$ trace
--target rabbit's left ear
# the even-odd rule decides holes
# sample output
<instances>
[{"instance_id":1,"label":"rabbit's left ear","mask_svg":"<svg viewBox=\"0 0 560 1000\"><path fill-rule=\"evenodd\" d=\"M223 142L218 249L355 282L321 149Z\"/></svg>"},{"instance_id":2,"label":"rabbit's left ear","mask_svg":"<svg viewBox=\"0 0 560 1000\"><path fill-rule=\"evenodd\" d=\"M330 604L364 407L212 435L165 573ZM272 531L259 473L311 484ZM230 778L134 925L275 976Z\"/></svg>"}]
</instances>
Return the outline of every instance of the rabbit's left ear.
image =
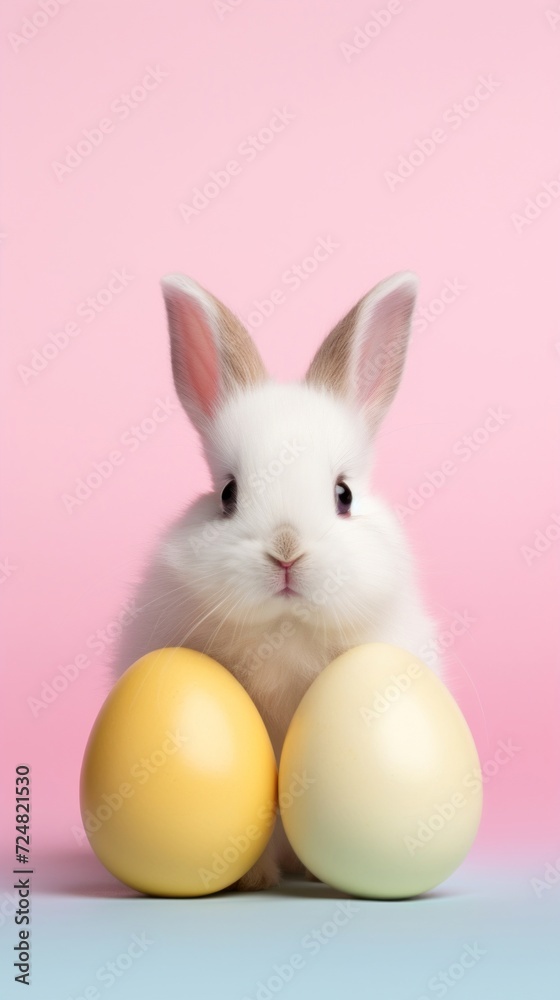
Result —
<instances>
[{"instance_id":1,"label":"rabbit's left ear","mask_svg":"<svg viewBox=\"0 0 560 1000\"><path fill-rule=\"evenodd\" d=\"M377 429L395 394L403 371L418 283L416 276L410 272L400 272L377 285L359 301L355 307L336 325L317 352L305 377L310 384L324 387L353 401L364 412L372 434Z\"/></svg>"},{"instance_id":2,"label":"rabbit's left ear","mask_svg":"<svg viewBox=\"0 0 560 1000\"><path fill-rule=\"evenodd\" d=\"M222 303L192 279L180 274L173 274L161 279L169 326L173 375L179 399L199 432L204 432L220 407L231 393L266 380L267 375L257 349L243 325Z\"/></svg>"}]
</instances>

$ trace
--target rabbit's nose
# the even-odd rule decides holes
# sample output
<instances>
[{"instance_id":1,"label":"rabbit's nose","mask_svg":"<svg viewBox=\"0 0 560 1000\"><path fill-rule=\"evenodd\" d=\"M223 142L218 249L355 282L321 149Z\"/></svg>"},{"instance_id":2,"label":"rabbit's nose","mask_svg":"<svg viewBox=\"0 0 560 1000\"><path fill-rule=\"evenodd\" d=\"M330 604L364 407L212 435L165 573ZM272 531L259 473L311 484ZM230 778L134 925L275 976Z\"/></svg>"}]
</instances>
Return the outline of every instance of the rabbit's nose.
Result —
<instances>
[{"instance_id":1,"label":"rabbit's nose","mask_svg":"<svg viewBox=\"0 0 560 1000\"><path fill-rule=\"evenodd\" d=\"M302 554L300 550L300 541L298 533L288 524L279 526L269 542L270 548L268 555L283 568L289 568Z\"/></svg>"},{"instance_id":2,"label":"rabbit's nose","mask_svg":"<svg viewBox=\"0 0 560 1000\"><path fill-rule=\"evenodd\" d=\"M298 556L291 560L287 561L279 558L270 553L266 553L270 560L282 568L287 570L291 568L294 564L302 556Z\"/></svg>"}]
</instances>

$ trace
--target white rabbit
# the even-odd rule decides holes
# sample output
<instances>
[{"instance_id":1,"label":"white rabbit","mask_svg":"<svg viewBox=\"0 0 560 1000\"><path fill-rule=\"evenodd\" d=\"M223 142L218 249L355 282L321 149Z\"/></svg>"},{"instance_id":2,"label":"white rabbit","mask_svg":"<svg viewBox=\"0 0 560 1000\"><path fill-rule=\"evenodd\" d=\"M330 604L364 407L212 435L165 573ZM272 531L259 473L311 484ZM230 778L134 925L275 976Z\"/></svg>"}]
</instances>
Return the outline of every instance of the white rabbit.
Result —
<instances>
[{"instance_id":1,"label":"white rabbit","mask_svg":"<svg viewBox=\"0 0 560 1000\"><path fill-rule=\"evenodd\" d=\"M396 391L403 368L417 284L414 274L402 272L377 285L340 321L320 347L303 382L277 384L268 378L255 346L237 317L191 279L175 274L162 280L170 331L173 374L178 396L201 438L213 483L212 491L199 497L166 533L136 597L140 610L124 635L116 665L118 675L144 653L165 646L183 646L203 651L228 668L246 688L264 718L278 759L290 718L312 680L333 658L354 645L376 641L392 643L419 655L432 638L433 627L417 592L410 556L399 523L389 508L369 492L372 463L372 439ZM241 889L263 889L278 883L280 872L300 870L279 823L265 854L238 884Z\"/></svg>"}]
</instances>

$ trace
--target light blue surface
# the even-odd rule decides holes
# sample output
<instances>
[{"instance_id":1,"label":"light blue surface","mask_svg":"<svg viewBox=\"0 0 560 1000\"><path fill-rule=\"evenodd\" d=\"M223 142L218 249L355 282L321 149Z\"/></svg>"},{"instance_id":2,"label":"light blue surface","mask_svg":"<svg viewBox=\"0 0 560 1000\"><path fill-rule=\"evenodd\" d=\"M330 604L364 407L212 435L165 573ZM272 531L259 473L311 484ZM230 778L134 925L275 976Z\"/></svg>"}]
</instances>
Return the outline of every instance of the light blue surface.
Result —
<instances>
[{"instance_id":1,"label":"light blue surface","mask_svg":"<svg viewBox=\"0 0 560 1000\"><path fill-rule=\"evenodd\" d=\"M8 902L0 931L2 958L1 997L31 996L39 1000L93 1000L92 988L100 998L192 998L196 1000L267 1000L278 995L282 1000L368 998L407 1000L448 996L481 1000L542 1000L560 996L560 885L553 886L538 898L530 882L531 871L494 872L465 866L441 888L418 900L393 902L354 901L322 884L293 880L270 892L253 894L224 893L195 900L164 900L140 897L119 886L84 849L78 857L38 861L33 910L33 955L31 988L15 984L10 974L16 931ZM144 942L144 951L134 944L135 957L126 957L134 935ZM107 963L117 961L118 977L113 979Z\"/></svg>"}]
</instances>

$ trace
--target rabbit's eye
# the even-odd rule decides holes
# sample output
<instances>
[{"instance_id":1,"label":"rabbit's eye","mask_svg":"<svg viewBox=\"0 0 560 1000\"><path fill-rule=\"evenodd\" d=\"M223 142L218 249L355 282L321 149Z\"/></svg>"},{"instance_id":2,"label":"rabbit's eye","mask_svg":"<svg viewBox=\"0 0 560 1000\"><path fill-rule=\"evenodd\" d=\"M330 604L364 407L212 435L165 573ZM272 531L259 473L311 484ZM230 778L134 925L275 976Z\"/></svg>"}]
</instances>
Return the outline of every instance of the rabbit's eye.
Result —
<instances>
[{"instance_id":1,"label":"rabbit's eye","mask_svg":"<svg viewBox=\"0 0 560 1000\"><path fill-rule=\"evenodd\" d=\"M222 507L225 514L230 515L235 512L237 500L237 484L234 478L227 483L222 492L221 497Z\"/></svg>"},{"instance_id":2,"label":"rabbit's eye","mask_svg":"<svg viewBox=\"0 0 560 1000\"><path fill-rule=\"evenodd\" d=\"M349 514L352 501L352 494L347 484L343 481L336 482L335 493L337 512L340 515L345 515Z\"/></svg>"}]
</instances>

